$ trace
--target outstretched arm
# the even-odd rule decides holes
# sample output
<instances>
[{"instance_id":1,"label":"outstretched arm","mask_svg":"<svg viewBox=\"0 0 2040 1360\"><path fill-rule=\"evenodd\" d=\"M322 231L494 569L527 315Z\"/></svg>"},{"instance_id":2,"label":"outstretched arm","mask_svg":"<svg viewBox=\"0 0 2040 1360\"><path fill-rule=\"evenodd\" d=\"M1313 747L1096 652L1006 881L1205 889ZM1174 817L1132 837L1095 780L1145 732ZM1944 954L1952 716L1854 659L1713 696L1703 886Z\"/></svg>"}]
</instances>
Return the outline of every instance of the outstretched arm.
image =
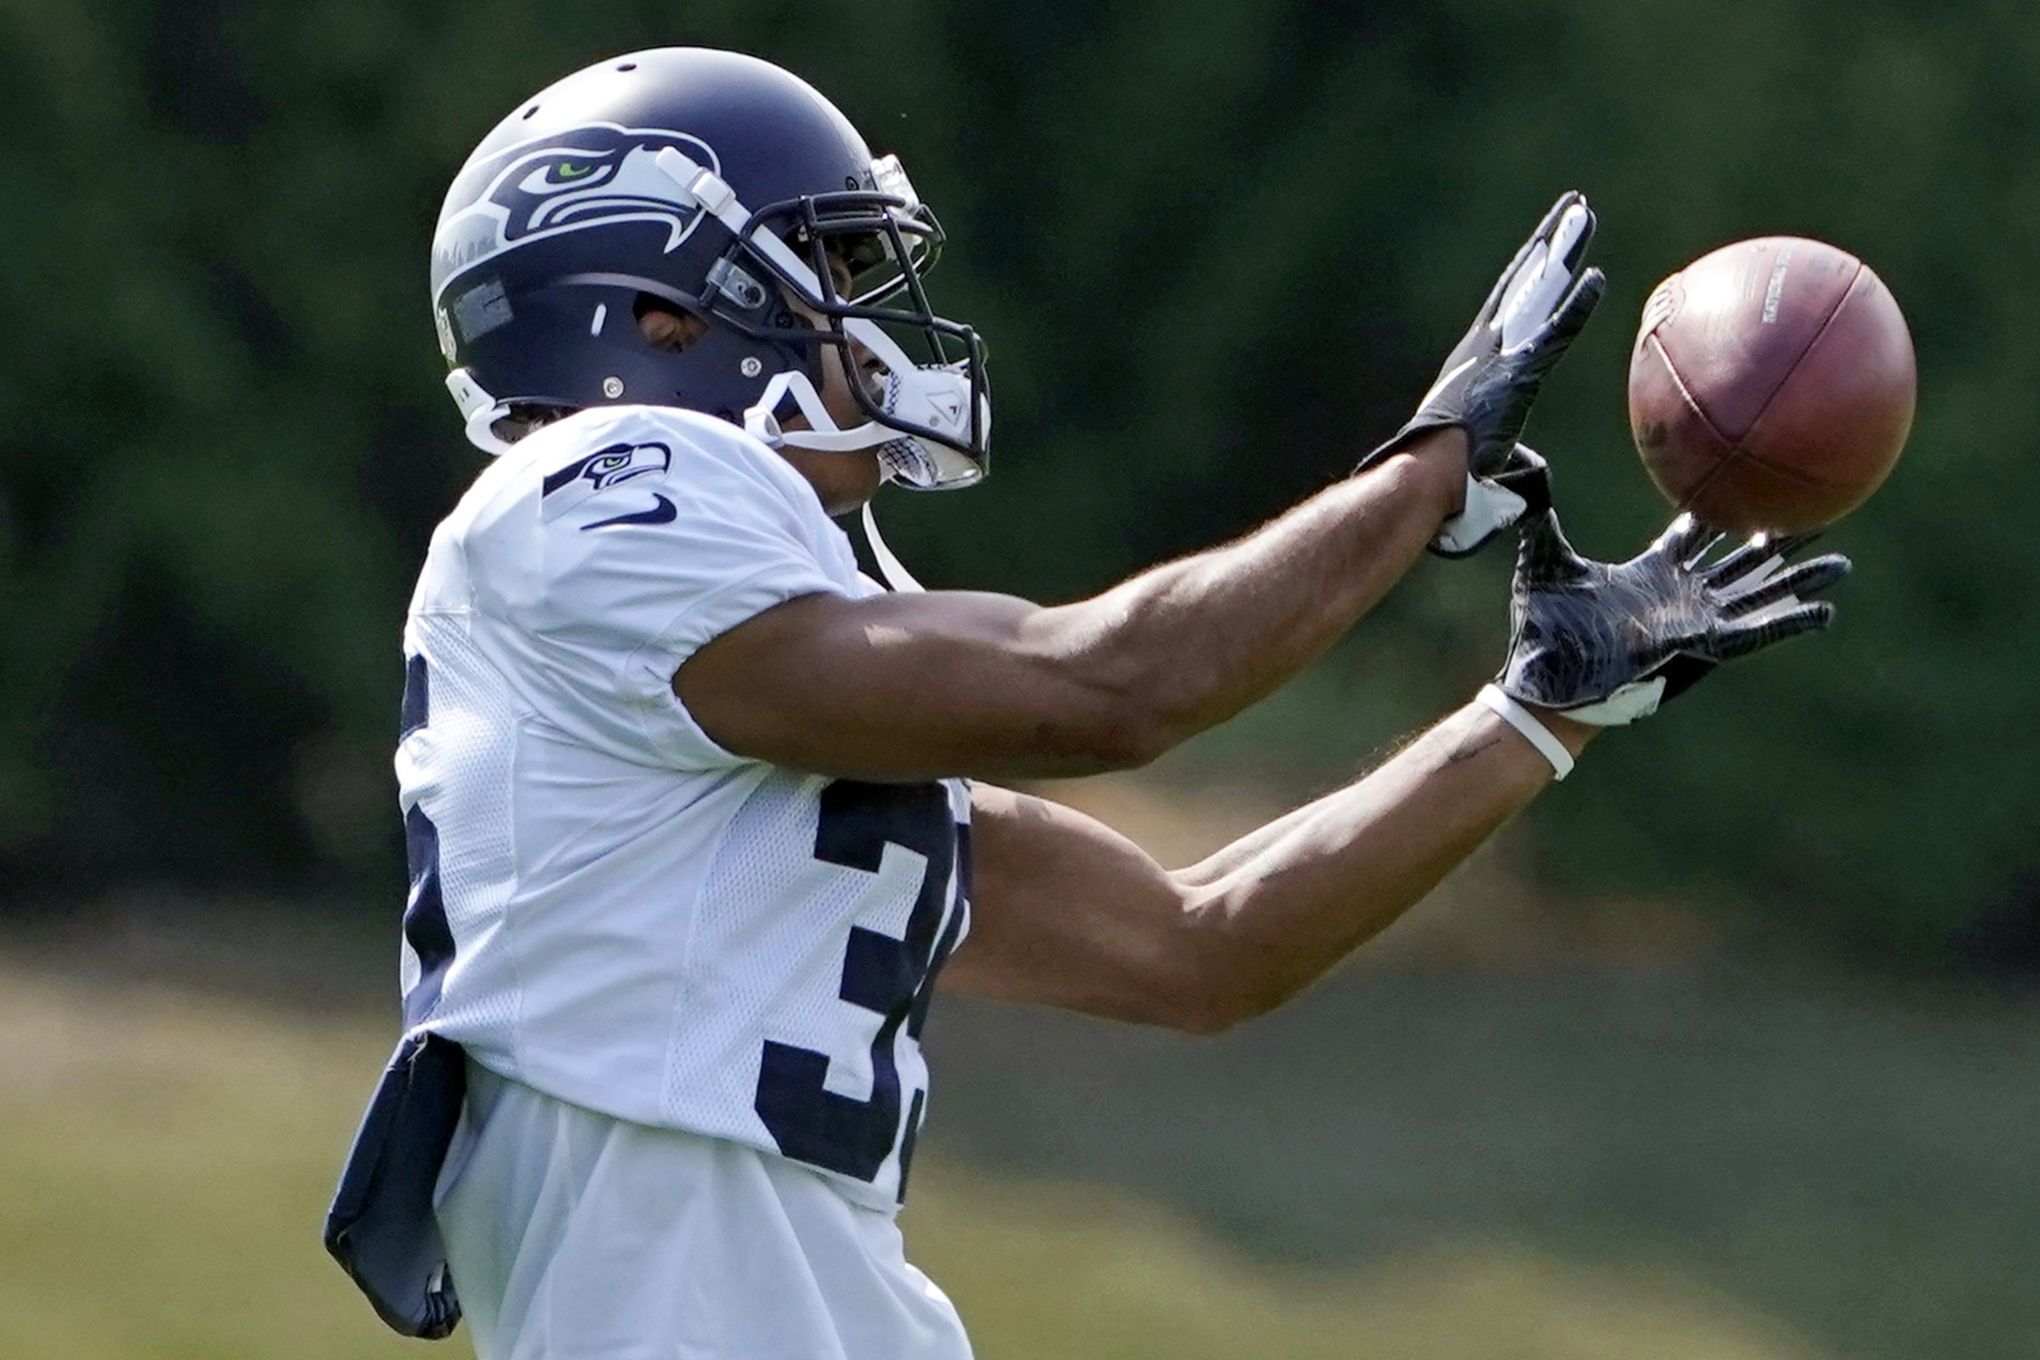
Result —
<instances>
[{"instance_id":1,"label":"outstretched arm","mask_svg":"<svg viewBox=\"0 0 2040 1360\"><path fill-rule=\"evenodd\" d=\"M1121 1019L1209 1032L1261 1013L1295 994L1407 909L1553 778L1601 727L1632 722L1722 664L1830 622L1831 606L1807 600L1842 579L1850 563L1835 554L1788 566L1807 539L1773 542L1762 535L1715 558L1706 528L1683 516L1638 557L1614 566L1577 557L1547 510L1525 533L1513 586L1511 647L1498 684L1484 693L1510 720L1480 702L1461 708L1360 781L1250 833L1198 864L1171 873L1112 830L1068 808L997 789L976 794L974 929L944 977L953 985L991 996L1034 1001Z\"/></svg>"},{"instance_id":2,"label":"outstretched arm","mask_svg":"<svg viewBox=\"0 0 2040 1360\"><path fill-rule=\"evenodd\" d=\"M1068 775L1136 765L1240 711L1292 676L1347 630L1404 574L1464 496L1465 436L1448 428L1427 433L1406 452L1327 489L1239 541L1152 569L1090 600L1047 608L1008 596L961 592L886 595L860 600L814 594L769 609L709 642L685 662L674 679L677 694L709 735L738 754L817 773L875 780L909 780L962 774L998 778Z\"/></svg>"},{"instance_id":3,"label":"outstretched arm","mask_svg":"<svg viewBox=\"0 0 2040 1360\"><path fill-rule=\"evenodd\" d=\"M732 752L795 768L877 781L964 774L993 778L1068 775L1138 765L1261 698L1312 660L1384 595L1429 541L1449 555L1465 555L1545 500L1543 463L1515 443L1544 378L1582 328L1602 293L1600 272L1583 266L1594 217L1578 193L1564 194L1507 267L1410 423L1363 462L1361 471L1237 542L1151 570L1093 599L1052 609L1004 596L955 592L850 601L822 594L789 601L735 627L689 656L673 679L676 693L708 734Z\"/></svg>"},{"instance_id":4,"label":"outstretched arm","mask_svg":"<svg viewBox=\"0 0 2040 1360\"><path fill-rule=\"evenodd\" d=\"M1046 1004L1124 1020L1209 1033L1264 1012L1300 991L1413 905L1552 779L1552 765L1517 732L1480 705L1468 705L1440 722L1364 778L1249 834L1197 865L1171 872L1112 829L1072 809L1032 796L980 786L974 797L973 933L944 973L944 985L981 995ZM1576 753L1592 729L1547 715L1547 725Z\"/></svg>"}]
</instances>

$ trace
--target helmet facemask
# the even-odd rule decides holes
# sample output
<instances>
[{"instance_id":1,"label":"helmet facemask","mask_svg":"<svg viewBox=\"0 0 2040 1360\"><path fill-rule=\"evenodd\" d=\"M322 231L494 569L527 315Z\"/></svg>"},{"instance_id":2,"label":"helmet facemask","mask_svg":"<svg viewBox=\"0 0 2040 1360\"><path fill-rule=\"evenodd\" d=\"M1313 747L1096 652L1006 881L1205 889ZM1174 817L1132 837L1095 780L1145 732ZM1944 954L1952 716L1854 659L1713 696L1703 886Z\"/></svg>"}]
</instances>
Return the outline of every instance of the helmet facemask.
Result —
<instances>
[{"instance_id":1,"label":"helmet facemask","mask_svg":"<svg viewBox=\"0 0 2040 1360\"><path fill-rule=\"evenodd\" d=\"M730 234L730 242L707 273L710 315L753 338L833 349L865 423L844 428L830 415L816 386L820 363L776 373L742 417L746 430L770 442L828 451L875 450L889 479L916 489L950 489L975 484L987 471L991 411L981 341L973 329L935 315L921 280L944 239L934 215L918 200L895 157L873 163L875 189L828 192L750 208L719 177L674 148L660 151L657 164ZM768 289L782 290L821 322L791 329L757 323ZM860 350L877 363L875 392L861 380ZM785 429L778 414L790 401L808 428ZM830 265L832 256L849 266L851 287L839 290ZM902 338L921 352L921 361L911 358Z\"/></svg>"}]
</instances>

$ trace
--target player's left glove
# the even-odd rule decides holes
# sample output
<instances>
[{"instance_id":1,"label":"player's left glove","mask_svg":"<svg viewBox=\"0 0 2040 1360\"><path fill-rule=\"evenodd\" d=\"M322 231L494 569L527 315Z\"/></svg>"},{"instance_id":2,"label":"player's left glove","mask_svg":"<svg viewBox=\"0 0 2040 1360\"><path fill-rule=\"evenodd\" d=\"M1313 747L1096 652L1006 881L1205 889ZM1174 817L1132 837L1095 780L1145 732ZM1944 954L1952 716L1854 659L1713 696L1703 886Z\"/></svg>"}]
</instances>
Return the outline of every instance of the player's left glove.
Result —
<instances>
[{"instance_id":1,"label":"player's left glove","mask_svg":"<svg viewBox=\"0 0 2040 1360\"><path fill-rule=\"evenodd\" d=\"M1360 462L1362 471L1403 448L1413 437L1433 429L1457 427L1468 437L1467 511L1446 522L1431 547L1445 556L1467 556L1499 530L1549 505L1543 463L1517 443L1541 383L1581 330L1602 295L1606 280L1599 269L1582 267L1596 221L1584 197L1574 190L1561 196L1499 277L1468 332L1452 352L1415 414L1396 435Z\"/></svg>"},{"instance_id":2,"label":"player's left glove","mask_svg":"<svg viewBox=\"0 0 2040 1360\"><path fill-rule=\"evenodd\" d=\"M1827 554L1788 568L1790 557L1812 541L1812 534L1773 542L1760 534L1708 564L1707 556L1725 539L1689 514L1679 516L1641 555L1621 564L1606 564L1581 558L1565 540L1555 513L1547 510L1529 523L1523 532L1512 591L1512 634L1509 654L1495 684L1510 697L1597 726L1622 725L1648 715L1724 662L1830 623L1833 605L1808 599L1840 581L1852 564L1840 554Z\"/></svg>"}]
</instances>

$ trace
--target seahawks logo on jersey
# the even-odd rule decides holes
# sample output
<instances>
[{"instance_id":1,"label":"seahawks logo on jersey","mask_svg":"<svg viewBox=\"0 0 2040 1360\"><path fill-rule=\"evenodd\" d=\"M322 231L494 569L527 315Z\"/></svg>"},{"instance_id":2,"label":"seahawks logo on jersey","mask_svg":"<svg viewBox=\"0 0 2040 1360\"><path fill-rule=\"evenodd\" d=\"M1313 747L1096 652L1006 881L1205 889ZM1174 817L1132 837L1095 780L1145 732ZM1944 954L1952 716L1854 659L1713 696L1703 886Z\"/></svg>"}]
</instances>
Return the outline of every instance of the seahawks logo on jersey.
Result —
<instances>
[{"instance_id":1,"label":"seahawks logo on jersey","mask_svg":"<svg viewBox=\"0 0 2040 1360\"><path fill-rule=\"evenodd\" d=\"M578 480L590 483L595 491L607 490L644 475L664 472L670 467L672 452L666 444L657 442L611 444L575 460L545 476L542 486L542 497L547 497Z\"/></svg>"},{"instance_id":2,"label":"seahawks logo on jersey","mask_svg":"<svg viewBox=\"0 0 2040 1360\"><path fill-rule=\"evenodd\" d=\"M577 458L546 475L541 486L542 518L549 523L589 502L594 497L652 474L665 474L673 459L669 445L653 441L639 443L617 442ZM665 524L677 518L677 506L665 496L652 492L649 508L635 509L582 525L584 531L633 524ZM609 508L612 501L604 500L602 508Z\"/></svg>"},{"instance_id":3,"label":"seahawks logo on jersey","mask_svg":"<svg viewBox=\"0 0 2040 1360\"><path fill-rule=\"evenodd\" d=\"M699 208L683 200L681 187L655 164L659 151L671 147L714 172L721 169L713 150L697 138L668 130L627 128L605 122L557 132L511 147L467 168L453 192L469 197L469 206L443 220L435 253L435 293L450 276L519 244L586 227L624 222L653 222L667 227L666 253L678 248L700 221Z\"/></svg>"}]
</instances>

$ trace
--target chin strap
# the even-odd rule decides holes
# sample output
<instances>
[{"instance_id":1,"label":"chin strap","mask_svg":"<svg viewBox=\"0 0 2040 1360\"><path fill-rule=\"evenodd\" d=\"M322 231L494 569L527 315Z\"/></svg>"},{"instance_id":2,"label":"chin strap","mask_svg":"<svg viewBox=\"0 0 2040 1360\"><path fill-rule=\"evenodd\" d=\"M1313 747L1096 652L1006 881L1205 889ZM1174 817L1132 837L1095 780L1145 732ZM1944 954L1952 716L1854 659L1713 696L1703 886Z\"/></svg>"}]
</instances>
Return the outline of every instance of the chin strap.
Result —
<instances>
[{"instance_id":1,"label":"chin strap","mask_svg":"<svg viewBox=\"0 0 2040 1360\"><path fill-rule=\"evenodd\" d=\"M810 402L819 413L819 399L801 374L778 374L768 385L764 399L744 414L745 431L772 448L797 442L782 428L770 409L783 397L790 395L804 414L809 414ZM861 509L861 523L876 566L890 588L897 593L924 593L924 588L886 543L877 525L871 502L867 500ZM870 445L852 441L855 437L845 432L803 432L797 446L827 449L856 449ZM891 481L896 472L888 464L886 476Z\"/></svg>"},{"instance_id":2,"label":"chin strap","mask_svg":"<svg viewBox=\"0 0 2040 1360\"><path fill-rule=\"evenodd\" d=\"M862 508L862 526L876 564L889 586L897 593L924 593L925 589L891 550L884 540L878 528L871 504L868 500Z\"/></svg>"}]
</instances>

